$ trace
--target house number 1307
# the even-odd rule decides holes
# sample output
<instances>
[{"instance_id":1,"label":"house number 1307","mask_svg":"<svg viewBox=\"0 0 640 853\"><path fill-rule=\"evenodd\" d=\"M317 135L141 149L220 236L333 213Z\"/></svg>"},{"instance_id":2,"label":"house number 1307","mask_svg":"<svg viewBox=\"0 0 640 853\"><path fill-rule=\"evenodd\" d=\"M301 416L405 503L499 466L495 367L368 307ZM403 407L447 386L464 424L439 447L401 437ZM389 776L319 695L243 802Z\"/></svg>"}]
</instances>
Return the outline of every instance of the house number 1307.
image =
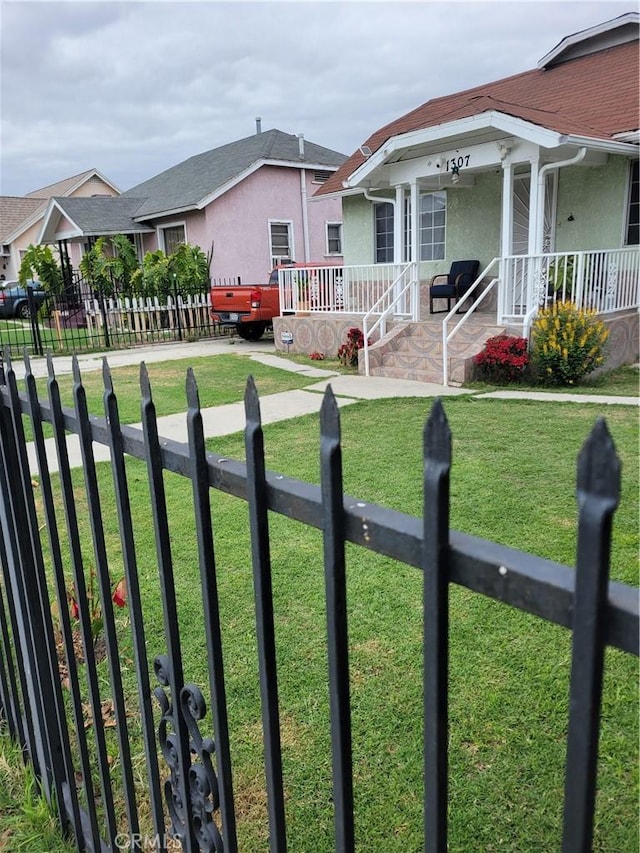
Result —
<instances>
[{"instance_id":1,"label":"house number 1307","mask_svg":"<svg viewBox=\"0 0 640 853\"><path fill-rule=\"evenodd\" d=\"M464 167L468 167L470 159L470 155L469 154L465 155L460 155L456 157L446 160L446 171L450 171L452 167L456 166L456 167L460 168Z\"/></svg>"}]
</instances>

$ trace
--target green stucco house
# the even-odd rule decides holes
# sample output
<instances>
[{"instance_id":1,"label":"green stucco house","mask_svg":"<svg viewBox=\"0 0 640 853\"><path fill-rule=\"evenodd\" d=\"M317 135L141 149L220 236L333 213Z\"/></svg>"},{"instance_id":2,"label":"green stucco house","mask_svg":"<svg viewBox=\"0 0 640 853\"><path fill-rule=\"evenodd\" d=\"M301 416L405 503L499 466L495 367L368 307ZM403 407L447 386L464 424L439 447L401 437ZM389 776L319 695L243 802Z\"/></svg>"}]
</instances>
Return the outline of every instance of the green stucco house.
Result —
<instances>
[{"instance_id":1,"label":"green stucco house","mask_svg":"<svg viewBox=\"0 0 640 853\"><path fill-rule=\"evenodd\" d=\"M611 324L610 364L638 359L639 252L639 16L635 11L562 39L532 70L471 89L429 101L373 133L315 194L342 198L344 268L318 269L303 304L292 284L293 270L281 274L283 304L293 313L278 319L275 331L289 330L301 351L330 351L340 344L346 326L360 325L372 341L361 361L362 372L443 382L464 380L470 360L490 335L502 330L527 335L538 308L557 292L597 311ZM478 260L477 272L450 301L430 290L435 275L449 272L453 261Z\"/></svg>"}]
</instances>

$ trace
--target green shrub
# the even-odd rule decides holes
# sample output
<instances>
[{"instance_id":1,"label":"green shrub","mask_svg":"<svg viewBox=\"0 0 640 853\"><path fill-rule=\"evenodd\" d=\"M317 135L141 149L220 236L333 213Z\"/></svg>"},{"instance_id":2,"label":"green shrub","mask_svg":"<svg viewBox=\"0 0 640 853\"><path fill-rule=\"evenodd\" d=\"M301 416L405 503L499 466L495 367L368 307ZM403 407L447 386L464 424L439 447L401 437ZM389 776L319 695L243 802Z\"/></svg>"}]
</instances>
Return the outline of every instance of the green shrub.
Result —
<instances>
[{"instance_id":1,"label":"green shrub","mask_svg":"<svg viewBox=\"0 0 640 853\"><path fill-rule=\"evenodd\" d=\"M531 361L534 374L540 383L550 385L572 385L604 363L604 345L609 335L609 331L601 321L597 320L594 311L579 309L572 303L559 301L539 311L532 328Z\"/></svg>"}]
</instances>

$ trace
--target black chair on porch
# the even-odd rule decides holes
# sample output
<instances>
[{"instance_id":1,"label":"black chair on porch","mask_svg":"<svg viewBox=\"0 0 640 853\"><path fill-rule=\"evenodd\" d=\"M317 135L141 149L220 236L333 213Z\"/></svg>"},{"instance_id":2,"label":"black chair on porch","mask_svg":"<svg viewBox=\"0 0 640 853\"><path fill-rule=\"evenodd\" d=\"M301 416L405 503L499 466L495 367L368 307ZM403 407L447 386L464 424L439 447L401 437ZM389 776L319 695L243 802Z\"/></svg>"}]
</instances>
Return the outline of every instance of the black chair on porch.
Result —
<instances>
[{"instance_id":1,"label":"black chair on porch","mask_svg":"<svg viewBox=\"0 0 640 853\"><path fill-rule=\"evenodd\" d=\"M451 302L458 303L464 300L464 295L474 282L478 274L479 260L463 260L452 263L449 273L436 275L432 280L429 289L429 308L430 314L439 313L445 313L445 311L433 311L433 299L447 299L446 313L451 310Z\"/></svg>"}]
</instances>

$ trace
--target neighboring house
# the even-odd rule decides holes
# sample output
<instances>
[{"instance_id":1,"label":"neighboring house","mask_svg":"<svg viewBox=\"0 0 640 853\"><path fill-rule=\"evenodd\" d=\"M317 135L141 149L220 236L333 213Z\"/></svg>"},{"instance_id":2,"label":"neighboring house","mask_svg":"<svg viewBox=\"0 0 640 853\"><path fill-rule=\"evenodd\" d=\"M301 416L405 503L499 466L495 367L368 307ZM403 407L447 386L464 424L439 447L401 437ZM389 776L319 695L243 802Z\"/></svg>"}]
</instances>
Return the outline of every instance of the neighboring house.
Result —
<instances>
[{"instance_id":1,"label":"neighboring house","mask_svg":"<svg viewBox=\"0 0 640 853\"><path fill-rule=\"evenodd\" d=\"M106 196L113 197L119 194L119 189L96 169L92 169L29 193L22 197L0 196L0 273L7 280L16 279L24 252L30 244L37 243L43 219L49 199L54 196L70 198Z\"/></svg>"},{"instance_id":2,"label":"neighboring house","mask_svg":"<svg viewBox=\"0 0 640 853\"><path fill-rule=\"evenodd\" d=\"M634 12L565 38L533 70L430 101L376 131L316 193L316 197L342 199L344 227L344 311L349 310L350 282L358 280L358 297L376 274L369 270L388 265L387 281L403 276L377 307L360 299L354 314L378 337L395 339L393 358L383 342L371 348L375 372L431 379L451 374L453 366L442 355L412 360L409 353L421 350L415 342L400 360L398 341L408 330L388 332L391 321L428 321L428 291L432 275L447 272L453 260L479 259L481 272L474 298L489 284L492 290L480 307L493 327L526 334L539 305L544 302L553 268L548 253L574 253L580 293L589 291L589 303L619 319L621 309L634 309L620 321L615 343L621 360L637 359L638 250L639 219L638 140L640 91L639 86L638 14ZM340 332L314 325L313 305L310 319L281 321L307 349L329 351L343 339ZM441 315L433 341L442 340ZM453 372L465 378L460 364ZM380 285L370 291L380 297Z\"/></svg>"},{"instance_id":3,"label":"neighboring house","mask_svg":"<svg viewBox=\"0 0 640 853\"><path fill-rule=\"evenodd\" d=\"M139 256L159 248L171 254L180 243L198 245L206 254L213 253L211 274L214 281L240 276L244 283L265 283L272 267L285 261L342 261L342 219L340 198L311 200L312 193L345 161L345 155L275 129L262 132L259 121L254 135L195 156L126 191L118 199L106 200L51 198L39 236L40 242L64 241L70 246L85 246L99 236L116 233L130 234L137 246Z\"/></svg>"}]
</instances>

